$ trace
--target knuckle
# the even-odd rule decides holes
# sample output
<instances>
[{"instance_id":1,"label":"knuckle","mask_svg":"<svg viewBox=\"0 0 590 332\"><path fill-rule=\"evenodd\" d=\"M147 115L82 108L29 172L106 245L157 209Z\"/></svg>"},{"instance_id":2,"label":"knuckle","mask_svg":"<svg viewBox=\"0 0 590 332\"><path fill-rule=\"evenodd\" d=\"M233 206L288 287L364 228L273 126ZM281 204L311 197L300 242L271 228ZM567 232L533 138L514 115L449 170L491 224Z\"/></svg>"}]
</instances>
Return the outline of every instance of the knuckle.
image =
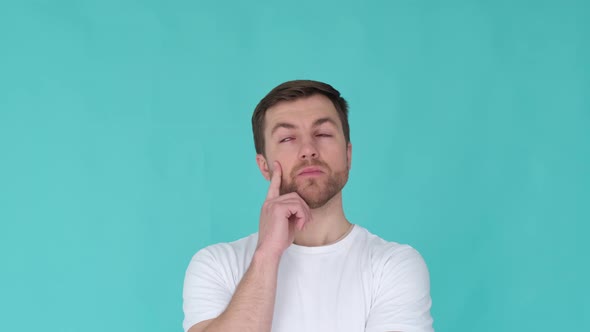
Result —
<instances>
[{"instance_id":1,"label":"knuckle","mask_svg":"<svg viewBox=\"0 0 590 332\"><path fill-rule=\"evenodd\" d=\"M274 202L270 201L265 201L263 204L262 209L266 211L272 210L274 205Z\"/></svg>"}]
</instances>

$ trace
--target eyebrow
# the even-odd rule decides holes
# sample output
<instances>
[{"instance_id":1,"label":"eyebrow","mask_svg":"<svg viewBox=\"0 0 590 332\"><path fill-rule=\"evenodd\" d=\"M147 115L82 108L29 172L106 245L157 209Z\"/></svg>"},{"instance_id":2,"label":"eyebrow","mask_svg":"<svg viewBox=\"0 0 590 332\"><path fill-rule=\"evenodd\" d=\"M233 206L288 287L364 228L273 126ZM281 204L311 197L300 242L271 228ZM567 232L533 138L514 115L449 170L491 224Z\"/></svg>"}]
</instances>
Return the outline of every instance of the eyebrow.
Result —
<instances>
[{"instance_id":1,"label":"eyebrow","mask_svg":"<svg viewBox=\"0 0 590 332\"><path fill-rule=\"evenodd\" d=\"M279 129L279 128L294 129L296 128L296 126L292 124L283 122L279 122L281 123L276 123L271 132L271 136L274 135L275 131Z\"/></svg>"},{"instance_id":2,"label":"eyebrow","mask_svg":"<svg viewBox=\"0 0 590 332\"><path fill-rule=\"evenodd\" d=\"M326 117L318 119L313 123L312 127L316 127L321 125L325 123L330 123L335 126L338 127L337 123L330 117Z\"/></svg>"},{"instance_id":3,"label":"eyebrow","mask_svg":"<svg viewBox=\"0 0 590 332\"><path fill-rule=\"evenodd\" d=\"M297 127L296 125L289 123L284 122L280 122L276 124L275 124L271 131L271 136L280 128L292 129L296 129ZM331 118L329 117L323 117L325 118L320 118L314 121L314 122L311 127L317 127L325 123L330 123L335 126L337 127L337 123Z\"/></svg>"}]
</instances>

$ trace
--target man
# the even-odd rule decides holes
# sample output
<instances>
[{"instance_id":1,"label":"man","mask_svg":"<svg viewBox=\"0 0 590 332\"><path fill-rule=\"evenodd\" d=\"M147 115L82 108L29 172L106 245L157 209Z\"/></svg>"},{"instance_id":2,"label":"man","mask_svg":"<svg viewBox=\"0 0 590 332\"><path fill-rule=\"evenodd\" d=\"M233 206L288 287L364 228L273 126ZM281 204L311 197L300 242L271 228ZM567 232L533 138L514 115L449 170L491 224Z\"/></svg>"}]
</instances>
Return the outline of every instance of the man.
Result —
<instances>
[{"instance_id":1,"label":"man","mask_svg":"<svg viewBox=\"0 0 590 332\"><path fill-rule=\"evenodd\" d=\"M257 164L262 174L271 183L260 214L259 232L234 242L209 246L195 254L186 272L183 295L184 329L190 332L226 332L241 331L264 332L339 332L432 331L430 287L428 270L420 254L409 246L385 241L360 226L351 224L344 216L341 191L347 181L351 165L352 147L350 141L346 102L331 85L315 81L290 81L277 86L256 107L252 119Z\"/></svg>"}]
</instances>

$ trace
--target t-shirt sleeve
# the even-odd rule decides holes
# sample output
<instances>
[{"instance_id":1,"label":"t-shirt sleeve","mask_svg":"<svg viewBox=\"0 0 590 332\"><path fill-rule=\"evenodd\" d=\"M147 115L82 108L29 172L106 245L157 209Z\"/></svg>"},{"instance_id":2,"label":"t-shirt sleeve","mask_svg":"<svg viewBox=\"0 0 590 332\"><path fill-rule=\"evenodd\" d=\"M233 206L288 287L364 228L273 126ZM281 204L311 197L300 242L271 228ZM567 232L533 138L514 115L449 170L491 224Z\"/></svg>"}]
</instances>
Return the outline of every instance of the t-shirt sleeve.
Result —
<instances>
[{"instance_id":1,"label":"t-shirt sleeve","mask_svg":"<svg viewBox=\"0 0 590 332\"><path fill-rule=\"evenodd\" d=\"M376 277L376 287L372 304L366 326L366 332L381 332L392 331L415 332L434 332L432 325L433 321L430 312L431 304L429 272L423 258L416 250L408 246L401 246L383 256L385 261Z\"/></svg>"},{"instance_id":2,"label":"t-shirt sleeve","mask_svg":"<svg viewBox=\"0 0 590 332\"><path fill-rule=\"evenodd\" d=\"M183 304L184 318L183 325L184 331L188 331L188 329L199 322L217 317L225 310L231 299L232 293L226 283L222 273L221 267L209 250L205 247L194 255L187 269L184 282L183 293Z\"/></svg>"}]
</instances>

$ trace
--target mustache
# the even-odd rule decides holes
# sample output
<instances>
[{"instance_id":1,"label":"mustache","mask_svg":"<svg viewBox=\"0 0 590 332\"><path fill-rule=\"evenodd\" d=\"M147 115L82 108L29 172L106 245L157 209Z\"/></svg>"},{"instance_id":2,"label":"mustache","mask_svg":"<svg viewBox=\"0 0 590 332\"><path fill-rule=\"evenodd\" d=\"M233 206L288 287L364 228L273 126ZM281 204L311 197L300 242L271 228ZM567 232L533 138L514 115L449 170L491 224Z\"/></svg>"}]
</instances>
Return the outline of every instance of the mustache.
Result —
<instances>
[{"instance_id":1,"label":"mustache","mask_svg":"<svg viewBox=\"0 0 590 332\"><path fill-rule=\"evenodd\" d=\"M313 166L320 167L327 170L331 170L330 169L327 163L318 159L313 159L315 160L307 161L303 161L299 163L295 166L291 172L291 178L295 178L297 175L303 168Z\"/></svg>"}]
</instances>

